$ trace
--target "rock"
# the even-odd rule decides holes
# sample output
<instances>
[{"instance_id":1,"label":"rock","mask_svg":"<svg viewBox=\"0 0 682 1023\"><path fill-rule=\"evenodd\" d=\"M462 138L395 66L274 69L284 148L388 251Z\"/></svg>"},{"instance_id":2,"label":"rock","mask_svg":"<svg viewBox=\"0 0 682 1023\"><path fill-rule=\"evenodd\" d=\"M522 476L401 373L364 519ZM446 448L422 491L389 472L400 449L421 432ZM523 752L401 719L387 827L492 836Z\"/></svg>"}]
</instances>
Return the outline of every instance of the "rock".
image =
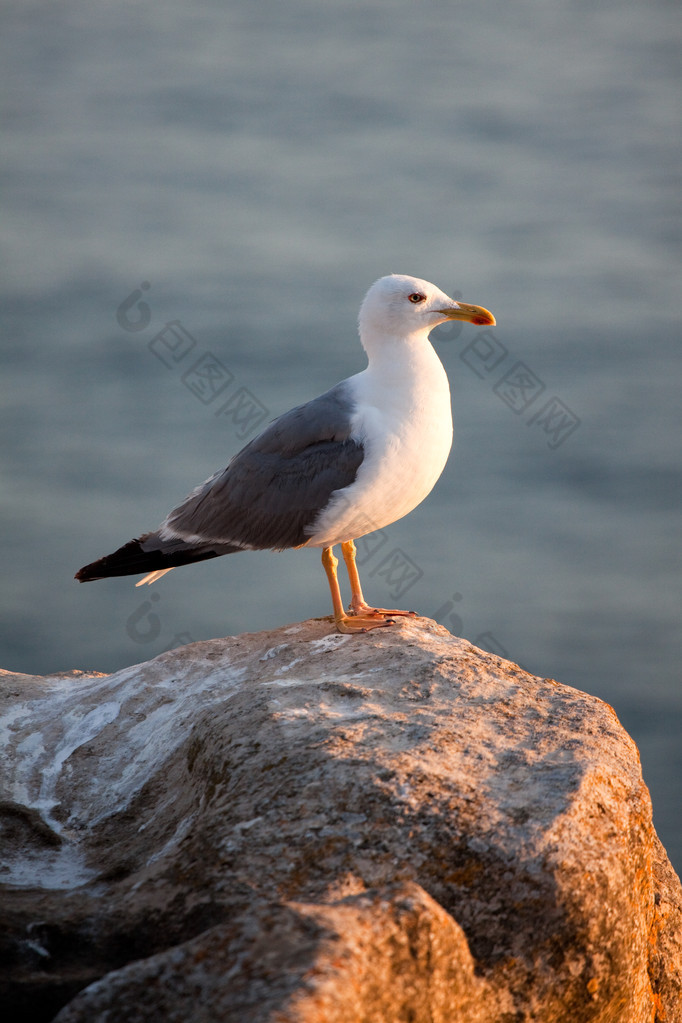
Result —
<instances>
[{"instance_id":1,"label":"rock","mask_svg":"<svg viewBox=\"0 0 682 1023\"><path fill-rule=\"evenodd\" d=\"M70 1023L227 1021L231 1023L447 1023L563 1023L674 1023L682 1018L682 889L655 834L636 748L607 704L475 648L426 619L361 636L330 635L328 621L313 621L268 632L193 644L110 676L82 673L45 677L0 675L4 762L0 824L3 846L0 955L0 992L5 1020Z\"/></svg>"}]
</instances>

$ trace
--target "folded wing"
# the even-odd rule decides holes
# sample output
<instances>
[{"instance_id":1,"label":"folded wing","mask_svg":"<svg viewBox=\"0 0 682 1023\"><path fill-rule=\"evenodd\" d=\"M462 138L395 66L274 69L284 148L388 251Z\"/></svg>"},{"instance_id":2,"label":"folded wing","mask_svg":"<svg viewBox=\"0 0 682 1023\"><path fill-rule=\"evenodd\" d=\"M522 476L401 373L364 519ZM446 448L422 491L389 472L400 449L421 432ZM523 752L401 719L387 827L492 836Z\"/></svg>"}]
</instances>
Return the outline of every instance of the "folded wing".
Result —
<instances>
[{"instance_id":1,"label":"folded wing","mask_svg":"<svg viewBox=\"0 0 682 1023\"><path fill-rule=\"evenodd\" d=\"M351 437L352 401L346 381L317 398L280 416L233 458L229 465L196 488L181 505L172 511L156 531L129 542L119 550L81 569L75 577L82 582L110 576L163 571L177 566L247 549L283 549L306 544L318 514L327 506L333 493L353 484L364 455L362 445Z\"/></svg>"}]
</instances>

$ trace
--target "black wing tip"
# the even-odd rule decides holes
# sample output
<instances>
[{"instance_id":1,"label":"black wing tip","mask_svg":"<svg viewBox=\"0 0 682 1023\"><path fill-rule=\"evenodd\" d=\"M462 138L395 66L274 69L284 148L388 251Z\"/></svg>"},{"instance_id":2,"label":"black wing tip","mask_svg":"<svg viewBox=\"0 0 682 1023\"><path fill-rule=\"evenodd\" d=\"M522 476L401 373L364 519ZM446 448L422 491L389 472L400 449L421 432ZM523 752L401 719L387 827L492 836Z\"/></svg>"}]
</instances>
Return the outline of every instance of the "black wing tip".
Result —
<instances>
[{"instance_id":1,"label":"black wing tip","mask_svg":"<svg viewBox=\"0 0 682 1023\"><path fill-rule=\"evenodd\" d=\"M140 543L146 539L146 535L138 539L132 540L113 553L81 568L73 578L80 582L94 581L107 578L142 574L185 565L217 557L221 554L231 553L240 549L226 544L222 550L207 548L196 548L188 547L184 550L165 552L158 549L145 551Z\"/></svg>"},{"instance_id":2,"label":"black wing tip","mask_svg":"<svg viewBox=\"0 0 682 1023\"><path fill-rule=\"evenodd\" d=\"M148 565L151 557L142 548L138 539L129 542L110 555L105 556L81 568L74 577L77 581L82 582L94 581L114 576L131 575L138 574L149 570Z\"/></svg>"},{"instance_id":3,"label":"black wing tip","mask_svg":"<svg viewBox=\"0 0 682 1023\"><path fill-rule=\"evenodd\" d=\"M104 559L99 560L83 567L75 574L74 579L81 583L106 578L108 573L100 570L101 564Z\"/></svg>"}]
</instances>

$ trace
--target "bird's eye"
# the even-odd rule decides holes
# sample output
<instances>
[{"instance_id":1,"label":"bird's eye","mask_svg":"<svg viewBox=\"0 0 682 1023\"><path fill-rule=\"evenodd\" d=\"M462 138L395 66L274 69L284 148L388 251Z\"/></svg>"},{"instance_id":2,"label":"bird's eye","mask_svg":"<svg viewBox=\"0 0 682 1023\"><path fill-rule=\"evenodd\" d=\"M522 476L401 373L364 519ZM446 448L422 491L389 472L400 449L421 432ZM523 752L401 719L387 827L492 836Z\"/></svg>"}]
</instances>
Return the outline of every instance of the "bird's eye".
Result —
<instances>
[{"instance_id":1,"label":"bird's eye","mask_svg":"<svg viewBox=\"0 0 682 1023\"><path fill-rule=\"evenodd\" d=\"M425 300L425 295L418 293L413 293L408 296L410 303L417 304Z\"/></svg>"}]
</instances>

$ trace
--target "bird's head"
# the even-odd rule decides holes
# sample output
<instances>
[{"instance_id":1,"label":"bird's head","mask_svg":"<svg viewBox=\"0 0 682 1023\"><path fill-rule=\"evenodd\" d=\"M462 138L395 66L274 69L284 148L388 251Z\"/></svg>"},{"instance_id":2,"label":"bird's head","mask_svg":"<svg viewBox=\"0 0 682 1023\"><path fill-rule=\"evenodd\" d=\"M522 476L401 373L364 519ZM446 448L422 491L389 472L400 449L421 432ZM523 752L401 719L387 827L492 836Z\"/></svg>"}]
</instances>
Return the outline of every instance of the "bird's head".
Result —
<instances>
[{"instance_id":1,"label":"bird's head","mask_svg":"<svg viewBox=\"0 0 682 1023\"><path fill-rule=\"evenodd\" d=\"M421 334L425 336L438 325L450 320L463 320L479 325L493 326L496 322L492 314L482 307L463 303L452 299L434 285L424 280L405 275L393 274L380 279L373 284L367 293L360 309L359 324L361 338L366 339L373 337L407 337Z\"/></svg>"}]
</instances>

